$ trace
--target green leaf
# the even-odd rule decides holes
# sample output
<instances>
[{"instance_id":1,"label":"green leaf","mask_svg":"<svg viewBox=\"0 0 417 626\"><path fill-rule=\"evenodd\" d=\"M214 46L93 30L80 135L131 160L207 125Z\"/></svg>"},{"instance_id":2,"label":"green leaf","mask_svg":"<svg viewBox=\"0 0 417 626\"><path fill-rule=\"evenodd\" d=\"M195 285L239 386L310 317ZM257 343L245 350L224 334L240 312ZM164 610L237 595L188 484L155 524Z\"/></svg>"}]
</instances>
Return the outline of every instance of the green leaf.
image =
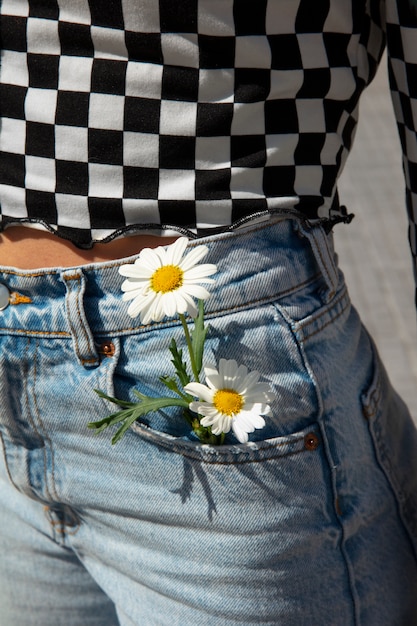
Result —
<instances>
[{"instance_id":1,"label":"green leaf","mask_svg":"<svg viewBox=\"0 0 417 626\"><path fill-rule=\"evenodd\" d=\"M120 440L131 425L142 416L148 413L172 406L180 406L184 408L188 408L188 402L182 398L164 397L156 398L146 396L135 390L135 394L141 399L141 402L135 403L126 403L130 406L101 420L89 423L88 427L100 432L117 423L124 422L112 439L113 444ZM101 397L110 398L100 391ZM120 402L113 398L112 401Z\"/></svg>"},{"instance_id":2,"label":"green leaf","mask_svg":"<svg viewBox=\"0 0 417 626\"><path fill-rule=\"evenodd\" d=\"M177 381L172 377L170 376L160 376L159 379L167 388L176 393L179 393L179 389Z\"/></svg>"},{"instance_id":3,"label":"green leaf","mask_svg":"<svg viewBox=\"0 0 417 626\"><path fill-rule=\"evenodd\" d=\"M95 429L97 433L101 432L110 426L126 419L132 414L132 409L126 409L121 411L116 412L100 420L93 422L88 422L88 428Z\"/></svg>"},{"instance_id":4,"label":"green leaf","mask_svg":"<svg viewBox=\"0 0 417 626\"><path fill-rule=\"evenodd\" d=\"M183 351L178 349L176 342L174 338L172 338L169 349L173 357L171 361L174 366L176 374L179 379L181 384L183 387L191 381L190 377L187 372L187 367L186 363L182 359Z\"/></svg>"},{"instance_id":5,"label":"green leaf","mask_svg":"<svg viewBox=\"0 0 417 626\"><path fill-rule=\"evenodd\" d=\"M188 407L188 403L183 399L179 398L167 397L161 397L153 398L155 397L142 396L143 398L142 402L137 403L134 410L138 417L150 412L155 411L171 406L177 406Z\"/></svg>"},{"instance_id":6,"label":"green leaf","mask_svg":"<svg viewBox=\"0 0 417 626\"><path fill-rule=\"evenodd\" d=\"M166 387L178 395L189 403L193 400L193 397L183 391L179 387L177 381L173 377L169 376L161 376L159 379Z\"/></svg>"},{"instance_id":7,"label":"green leaf","mask_svg":"<svg viewBox=\"0 0 417 626\"><path fill-rule=\"evenodd\" d=\"M199 375L200 371L201 373L203 358L204 350L204 346L208 329L208 328L204 326L204 301L199 299L198 304L198 314L194 322L194 328L191 334L193 351L194 354L195 364Z\"/></svg>"},{"instance_id":8,"label":"green leaf","mask_svg":"<svg viewBox=\"0 0 417 626\"><path fill-rule=\"evenodd\" d=\"M109 396L100 390L96 389L93 390L102 398L107 400L120 406L129 407L135 406L136 403L121 400L111 396Z\"/></svg>"}]
</instances>

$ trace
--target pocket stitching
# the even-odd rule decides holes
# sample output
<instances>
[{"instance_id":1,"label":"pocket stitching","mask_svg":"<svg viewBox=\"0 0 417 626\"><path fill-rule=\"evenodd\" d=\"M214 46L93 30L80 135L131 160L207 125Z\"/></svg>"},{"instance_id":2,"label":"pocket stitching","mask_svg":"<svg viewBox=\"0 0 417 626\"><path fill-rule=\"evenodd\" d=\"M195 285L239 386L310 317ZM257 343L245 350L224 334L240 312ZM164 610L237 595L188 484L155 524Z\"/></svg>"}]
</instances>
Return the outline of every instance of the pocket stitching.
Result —
<instances>
[{"instance_id":1,"label":"pocket stitching","mask_svg":"<svg viewBox=\"0 0 417 626\"><path fill-rule=\"evenodd\" d=\"M384 474L386 479L392 490L400 508L400 516L413 535L417 537L417 505L411 493L404 490L393 467L390 457L390 453L383 439L383 426L380 422L379 418L382 413L383 379L384 371L377 356L376 347L372 344L374 371L371 383L367 389L361 396L361 403L364 416L368 423L369 430L378 465Z\"/></svg>"},{"instance_id":2,"label":"pocket stitching","mask_svg":"<svg viewBox=\"0 0 417 626\"><path fill-rule=\"evenodd\" d=\"M228 465L233 465L266 461L278 457L283 458L304 452L314 451L306 447L305 440L307 436L312 433L317 436L319 441L317 425L313 423L310 427L294 434L245 444L235 444L219 446L184 441L171 435L157 431L142 423L134 423L131 427L132 431L150 443L161 446L168 451L209 464ZM284 447L288 447L288 452L280 453Z\"/></svg>"}]
</instances>

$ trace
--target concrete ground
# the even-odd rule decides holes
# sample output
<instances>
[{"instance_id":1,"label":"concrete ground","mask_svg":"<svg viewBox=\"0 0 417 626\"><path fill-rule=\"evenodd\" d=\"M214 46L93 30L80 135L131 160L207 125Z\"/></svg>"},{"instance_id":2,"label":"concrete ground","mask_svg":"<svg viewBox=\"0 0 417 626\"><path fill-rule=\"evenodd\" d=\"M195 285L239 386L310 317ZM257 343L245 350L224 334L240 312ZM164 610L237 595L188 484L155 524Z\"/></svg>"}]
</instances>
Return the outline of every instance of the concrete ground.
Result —
<instances>
[{"instance_id":1,"label":"concrete ground","mask_svg":"<svg viewBox=\"0 0 417 626\"><path fill-rule=\"evenodd\" d=\"M354 147L342 176L339 189L341 200L356 217L350 225L339 224L335 228L335 239L341 267L344 272L353 303L359 311L366 326L374 338L395 387L408 404L413 416L417 422L417 327L414 300L414 282L407 236L407 223L400 149L387 83L386 64L384 60L377 76L362 99L359 126Z\"/></svg>"}]
</instances>

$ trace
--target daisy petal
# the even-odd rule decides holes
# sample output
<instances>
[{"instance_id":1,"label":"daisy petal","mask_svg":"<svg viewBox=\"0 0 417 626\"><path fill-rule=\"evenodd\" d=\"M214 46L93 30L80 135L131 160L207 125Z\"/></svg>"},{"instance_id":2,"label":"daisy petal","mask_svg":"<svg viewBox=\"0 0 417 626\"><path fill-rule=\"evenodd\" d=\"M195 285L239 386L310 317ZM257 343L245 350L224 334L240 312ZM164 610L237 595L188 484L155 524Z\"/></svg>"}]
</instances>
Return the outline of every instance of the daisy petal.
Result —
<instances>
[{"instance_id":1,"label":"daisy petal","mask_svg":"<svg viewBox=\"0 0 417 626\"><path fill-rule=\"evenodd\" d=\"M249 391L252 387L256 386L258 382L260 377L260 373L256 371L253 371L246 374L244 378L243 384L246 390Z\"/></svg>"},{"instance_id":2,"label":"daisy petal","mask_svg":"<svg viewBox=\"0 0 417 626\"><path fill-rule=\"evenodd\" d=\"M245 430L240 427L240 425L235 422L232 424L232 428L233 432L240 443L247 443L248 441L248 434Z\"/></svg>"},{"instance_id":3,"label":"daisy petal","mask_svg":"<svg viewBox=\"0 0 417 626\"><path fill-rule=\"evenodd\" d=\"M198 299L204 300L208 298L210 296L210 292L200 285L194 284L187 284L185 279L184 284L182 288L185 291L190 295Z\"/></svg>"},{"instance_id":4,"label":"daisy petal","mask_svg":"<svg viewBox=\"0 0 417 626\"><path fill-rule=\"evenodd\" d=\"M186 256L181 260L180 266L183 271L188 271L200 262L207 254L209 250L206 246L200 245L190 250Z\"/></svg>"},{"instance_id":5,"label":"daisy petal","mask_svg":"<svg viewBox=\"0 0 417 626\"><path fill-rule=\"evenodd\" d=\"M166 248L165 264L170 265L174 265L181 266L181 269L185 269L180 265L184 252L188 244L188 238L184 237L180 237L171 245Z\"/></svg>"},{"instance_id":6,"label":"daisy petal","mask_svg":"<svg viewBox=\"0 0 417 626\"><path fill-rule=\"evenodd\" d=\"M195 302L193 299L185 290L182 289L177 292L178 297L182 299L185 303L185 307L183 311L178 310L178 312L187 312L194 317L198 314L198 310L197 310ZM191 311L197 311L196 315L192 315Z\"/></svg>"},{"instance_id":7,"label":"daisy petal","mask_svg":"<svg viewBox=\"0 0 417 626\"><path fill-rule=\"evenodd\" d=\"M135 260L134 266L143 266L149 269L152 273L162 265L160 257L157 253L157 249L145 248L140 253L139 258Z\"/></svg>"},{"instance_id":8,"label":"daisy petal","mask_svg":"<svg viewBox=\"0 0 417 626\"><path fill-rule=\"evenodd\" d=\"M135 307L139 309L137 310L139 311L148 306L152 304L152 300L148 300L150 299L141 295L143 294L137 294L125 293L122 297L123 301L127 301L131 300L135 303Z\"/></svg>"},{"instance_id":9,"label":"daisy petal","mask_svg":"<svg viewBox=\"0 0 417 626\"><path fill-rule=\"evenodd\" d=\"M119 268L119 273L123 276L134 278L150 279L153 272L150 268L142 266L131 264L123 265Z\"/></svg>"},{"instance_id":10,"label":"daisy petal","mask_svg":"<svg viewBox=\"0 0 417 626\"><path fill-rule=\"evenodd\" d=\"M209 282L212 283L216 281L208 277L215 273L217 270L217 266L210 264L202 264L204 265L199 265L191 268L191 269L186 270L186 277L187 281L201 280L205 279L205 282Z\"/></svg>"},{"instance_id":11,"label":"daisy petal","mask_svg":"<svg viewBox=\"0 0 417 626\"><path fill-rule=\"evenodd\" d=\"M207 402L212 402L213 398L213 392L207 386L200 383L192 382L187 384L184 388L185 391L191 395L195 396Z\"/></svg>"},{"instance_id":12,"label":"daisy petal","mask_svg":"<svg viewBox=\"0 0 417 626\"><path fill-rule=\"evenodd\" d=\"M141 296L141 291L137 290L133 290L131 291L130 291L123 293L122 297L122 301L128 301Z\"/></svg>"},{"instance_id":13,"label":"daisy petal","mask_svg":"<svg viewBox=\"0 0 417 626\"><path fill-rule=\"evenodd\" d=\"M189 302L185 296L187 295L180 290L178 290L175 294L174 298L175 300L175 309L177 313L183 314L188 312ZM174 314L173 312L172 317Z\"/></svg>"},{"instance_id":14,"label":"daisy petal","mask_svg":"<svg viewBox=\"0 0 417 626\"><path fill-rule=\"evenodd\" d=\"M204 372L207 384L211 389L216 390L223 387L223 380L216 368L213 364L209 364L204 367Z\"/></svg>"},{"instance_id":15,"label":"daisy petal","mask_svg":"<svg viewBox=\"0 0 417 626\"><path fill-rule=\"evenodd\" d=\"M198 408L194 411L202 416L214 419L217 419L219 414L212 404L204 402L199 402L199 403L192 403L193 405L197 405L198 404ZM190 406L191 409L191 404Z\"/></svg>"},{"instance_id":16,"label":"daisy petal","mask_svg":"<svg viewBox=\"0 0 417 626\"><path fill-rule=\"evenodd\" d=\"M191 299L189 303L188 302L187 310L188 314L194 319L198 316L198 309L194 302Z\"/></svg>"},{"instance_id":17,"label":"daisy petal","mask_svg":"<svg viewBox=\"0 0 417 626\"><path fill-rule=\"evenodd\" d=\"M236 361L232 360L220 359L219 366L219 373L223 381L223 385L226 387L230 387L235 378L238 369L238 365Z\"/></svg>"},{"instance_id":18,"label":"daisy petal","mask_svg":"<svg viewBox=\"0 0 417 626\"><path fill-rule=\"evenodd\" d=\"M260 375L257 371L249 372L245 365L238 365L235 360L220 359L218 369L213 364L209 364L204 367L206 386L199 383L189 383L184 389L193 395L197 395L201 401L189 403L190 409L203 417L200 421L202 426L210 427L213 434L217 435L228 432L232 429L237 439L242 443L248 442L248 434L265 426L265 420L262 415L271 414L270 406L265 401L272 395L267 384L258 382ZM249 394L244 393L246 386L249 390Z\"/></svg>"},{"instance_id":19,"label":"daisy petal","mask_svg":"<svg viewBox=\"0 0 417 626\"><path fill-rule=\"evenodd\" d=\"M246 412L250 412L256 414L265 414L269 412L270 408L268 404L262 403L256 402L258 403L245 403L244 407L244 411Z\"/></svg>"},{"instance_id":20,"label":"daisy petal","mask_svg":"<svg viewBox=\"0 0 417 626\"><path fill-rule=\"evenodd\" d=\"M152 317L154 321L158 322L162 320L165 315L165 314L163 306L163 296L161 293L157 293L156 296L153 306L153 313Z\"/></svg>"},{"instance_id":21,"label":"daisy petal","mask_svg":"<svg viewBox=\"0 0 417 626\"><path fill-rule=\"evenodd\" d=\"M197 265L208 254L208 248L204 246L198 246L192 249L186 254L188 239L180 236L174 243L166 247L146 248L141 251L133 264L121 265L119 273L127 278L122 284L122 290L126 295L123 300L135 300L140 297L135 303L131 303L129 310L131 316L141 314L141 323L148 323L152 321L161 321L164 316L172 317L178 314L187 314L195 318L198 314L196 299L206 300L211 294L201 283L212 284L215 280L209 277L218 270L214 264Z\"/></svg>"},{"instance_id":22,"label":"daisy petal","mask_svg":"<svg viewBox=\"0 0 417 626\"><path fill-rule=\"evenodd\" d=\"M129 316L133 317L137 317L143 310L150 307L153 302L146 298L136 297L132 301L128 308L127 312ZM128 294L124 294L124 298L129 295Z\"/></svg>"},{"instance_id":23,"label":"daisy petal","mask_svg":"<svg viewBox=\"0 0 417 626\"><path fill-rule=\"evenodd\" d=\"M169 317L173 317L177 311L177 299L176 295L172 292L166 292L161 298L161 305L165 316Z\"/></svg>"},{"instance_id":24,"label":"daisy petal","mask_svg":"<svg viewBox=\"0 0 417 626\"><path fill-rule=\"evenodd\" d=\"M121 287L122 291L127 292L132 291L136 291L140 292L145 291L148 287L147 282L145 281L139 280L127 279L122 283Z\"/></svg>"},{"instance_id":25,"label":"daisy petal","mask_svg":"<svg viewBox=\"0 0 417 626\"><path fill-rule=\"evenodd\" d=\"M272 401L277 397L270 390L269 385L262 383L258 383L257 386L252 388L245 393L244 394L247 402L258 401L268 402ZM259 390L258 387L262 387Z\"/></svg>"},{"instance_id":26,"label":"daisy petal","mask_svg":"<svg viewBox=\"0 0 417 626\"><path fill-rule=\"evenodd\" d=\"M238 423L248 432L253 432L253 430L263 428L265 425L265 420L261 416L251 412L247 411L241 411L238 418L236 418L236 423Z\"/></svg>"},{"instance_id":27,"label":"daisy petal","mask_svg":"<svg viewBox=\"0 0 417 626\"><path fill-rule=\"evenodd\" d=\"M215 416L205 417L201 420L201 424L206 427L210 426L213 434L218 435L229 432L233 421L229 418L225 421L222 416L218 414Z\"/></svg>"}]
</instances>

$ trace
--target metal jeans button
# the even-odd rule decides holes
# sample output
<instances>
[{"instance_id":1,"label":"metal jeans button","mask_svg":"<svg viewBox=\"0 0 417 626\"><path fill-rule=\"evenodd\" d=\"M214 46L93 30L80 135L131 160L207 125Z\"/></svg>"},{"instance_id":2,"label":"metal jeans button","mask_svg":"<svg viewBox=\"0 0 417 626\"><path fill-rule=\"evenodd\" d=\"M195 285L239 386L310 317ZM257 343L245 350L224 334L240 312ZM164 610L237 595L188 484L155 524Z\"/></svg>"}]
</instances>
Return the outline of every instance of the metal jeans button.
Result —
<instances>
[{"instance_id":1,"label":"metal jeans button","mask_svg":"<svg viewBox=\"0 0 417 626\"><path fill-rule=\"evenodd\" d=\"M0 283L0 310L4 310L9 304L10 293L9 290L6 286L6 285Z\"/></svg>"}]
</instances>

